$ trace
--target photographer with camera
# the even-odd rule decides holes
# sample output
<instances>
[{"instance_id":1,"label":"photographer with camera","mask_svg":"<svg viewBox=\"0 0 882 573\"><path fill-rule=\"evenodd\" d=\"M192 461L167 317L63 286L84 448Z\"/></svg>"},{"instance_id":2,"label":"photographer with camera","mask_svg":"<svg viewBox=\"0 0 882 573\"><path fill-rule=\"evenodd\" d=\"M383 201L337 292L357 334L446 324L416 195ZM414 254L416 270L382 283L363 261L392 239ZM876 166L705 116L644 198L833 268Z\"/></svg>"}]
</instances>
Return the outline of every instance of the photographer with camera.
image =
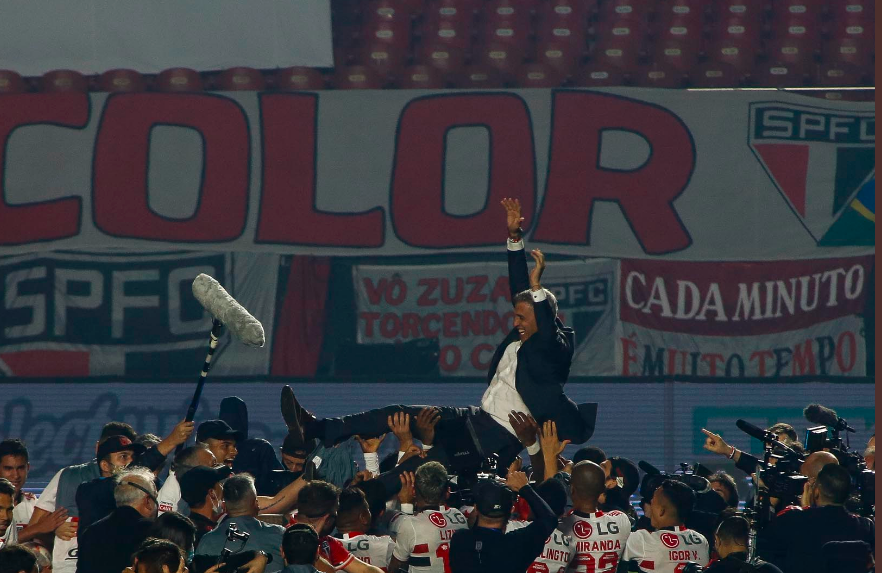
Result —
<instances>
[{"instance_id":1,"label":"photographer with camera","mask_svg":"<svg viewBox=\"0 0 882 573\"><path fill-rule=\"evenodd\" d=\"M684 525L695 505L696 495L692 488L680 481L665 479L655 490L651 497L650 510L650 522L655 531L637 530L628 537L623 557L629 564L629 570L650 573L679 573L687 563L692 562L704 566L709 562L709 547L707 539L699 533L688 528Z\"/></svg>"},{"instance_id":2,"label":"photographer with camera","mask_svg":"<svg viewBox=\"0 0 882 573\"><path fill-rule=\"evenodd\" d=\"M704 569L704 573L782 573L780 569L774 565L757 559L749 562L748 554L750 527L748 520L740 516L731 516L724 519L717 528L715 535L715 546L719 559Z\"/></svg>"},{"instance_id":3,"label":"photographer with camera","mask_svg":"<svg viewBox=\"0 0 882 573\"><path fill-rule=\"evenodd\" d=\"M262 552L267 560L265 571L269 573L280 571L283 566L280 551L284 530L281 526L269 524L257 519L259 510L254 478L248 474L240 474L227 478L223 484L223 499L227 515L220 521L215 529L203 536L196 549L196 556L202 561L204 556L208 556L218 561L225 549L238 553L244 550L257 550Z\"/></svg>"},{"instance_id":4,"label":"photographer with camera","mask_svg":"<svg viewBox=\"0 0 882 573\"><path fill-rule=\"evenodd\" d=\"M519 471L510 471L504 483L497 479L484 479L476 486L475 525L470 529L459 530L454 534L450 544L450 572L455 573L523 573L543 551L546 539L557 527L558 521L555 513L530 485L525 474ZM528 526L504 533L510 517L512 506L518 494L526 500L534 516L534 520Z\"/></svg>"},{"instance_id":5,"label":"photographer with camera","mask_svg":"<svg viewBox=\"0 0 882 573\"><path fill-rule=\"evenodd\" d=\"M757 548L759 555L781 568L784 573L837 573L825 569L822 550L825 543L832 541L864 541L874 548L875 536L874 520L850 514L844 506L851 491L851 477L848 470L839 465L830 463L822 467L811 487L810 496L811 507L803 511L789 511L781 515L759 532Z\"/></svg>"}]
</instances>

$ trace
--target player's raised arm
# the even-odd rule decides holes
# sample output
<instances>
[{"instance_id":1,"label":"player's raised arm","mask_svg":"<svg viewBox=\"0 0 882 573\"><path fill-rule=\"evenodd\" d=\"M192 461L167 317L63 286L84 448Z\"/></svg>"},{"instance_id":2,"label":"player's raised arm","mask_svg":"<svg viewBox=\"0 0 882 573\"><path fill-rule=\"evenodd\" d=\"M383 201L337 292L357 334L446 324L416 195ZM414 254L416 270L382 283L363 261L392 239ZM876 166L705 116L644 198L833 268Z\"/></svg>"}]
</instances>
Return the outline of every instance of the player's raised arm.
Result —
<instances>
[{"instance_id":1,"label":"player's raised arm","mask_svg":"<svg viewBox=\"0 0 882 573\"><path fill-rule=\"evenodd\" d=\"M520 226L524 219L521 213L521 207L518 199L504 198L501 203L506 213L506 222L508 237L507 245L508 251L509 280L512 299L518 293L528 289L530 284L523 241L523 230Z\"/></svg>"}]
</instances>

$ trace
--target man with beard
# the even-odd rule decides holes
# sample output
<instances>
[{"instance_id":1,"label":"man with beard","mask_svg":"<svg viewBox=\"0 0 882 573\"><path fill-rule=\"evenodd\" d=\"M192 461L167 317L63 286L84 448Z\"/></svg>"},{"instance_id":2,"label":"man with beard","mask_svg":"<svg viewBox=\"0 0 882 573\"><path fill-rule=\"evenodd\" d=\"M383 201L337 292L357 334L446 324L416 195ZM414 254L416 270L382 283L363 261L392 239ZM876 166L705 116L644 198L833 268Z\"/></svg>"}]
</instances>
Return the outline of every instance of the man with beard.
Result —
<instances>
[{"instance_id":1,"label":"man with beard","mask_svg":"<svg viewBox=\"0 0 882 573\"><path fill-rule=\"evenodd\" d=\"M15 489L11 482L3 478L0 478L0 548L16 544L18 543L17 532L13 515L14 505L13 500Z\"/></svg>"},{"instance_id":2,"label":"man with beard","mask_svg":"<svg viewBox=\"0 0 882 573\"><path fill-rule=\"evenodd\" d=\"M125 436L113 436L104 441L99 447L97 454L100 477L80 485L77 490L76 501L79 512L79 526L84 529L111 513L117 507L112 494L116 484L111 478L122 471L130 465L136 456L143 454L147 450L144 446L133 442Z\"/></svg>"}]
</instances>

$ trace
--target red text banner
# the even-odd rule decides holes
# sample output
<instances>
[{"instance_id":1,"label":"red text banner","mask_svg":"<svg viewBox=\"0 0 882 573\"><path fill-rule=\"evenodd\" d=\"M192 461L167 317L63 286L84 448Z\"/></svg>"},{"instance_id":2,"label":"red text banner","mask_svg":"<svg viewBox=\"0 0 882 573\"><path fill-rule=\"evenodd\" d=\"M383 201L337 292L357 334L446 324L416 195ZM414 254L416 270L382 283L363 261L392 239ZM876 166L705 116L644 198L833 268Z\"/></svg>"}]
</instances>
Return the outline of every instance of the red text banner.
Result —
<instances>
[{"instance_id":1,"label":"red text banner","mask_svg":"<svg viewBox=\"0 0 882 573\"><path fill-rule=\"evenodd\" d=\"M498 248L499 200L509 196L520 198L529 240L547 253L592 257L705 261L786 260L858 256L874 252L875 110L872 103L818 101L808 106L802 96L762 92L691 92L616 88L600 90L525 90L484 92L340 91L289 93L221 92L206 93L4 94L0 107L0 256L42 251L109 248L149 252L180 249L310 255L427 255L457 252L490 252Z\"/></svg>"},{"instance_id":2,"label":"red text banner","mask_svg":"<svg viewBox=\"0 0 882 573\"><path fill-rule=\"evenodd\" d=\"M620 337L617 352L622 376L684 376L728 377L861 376L866 373L866 342L864 336L864 314L873 263L873 257L849 257L833 259L745 263L707 262L669 262L626 260L620 262Z\"/></svg>"}]
</instances>

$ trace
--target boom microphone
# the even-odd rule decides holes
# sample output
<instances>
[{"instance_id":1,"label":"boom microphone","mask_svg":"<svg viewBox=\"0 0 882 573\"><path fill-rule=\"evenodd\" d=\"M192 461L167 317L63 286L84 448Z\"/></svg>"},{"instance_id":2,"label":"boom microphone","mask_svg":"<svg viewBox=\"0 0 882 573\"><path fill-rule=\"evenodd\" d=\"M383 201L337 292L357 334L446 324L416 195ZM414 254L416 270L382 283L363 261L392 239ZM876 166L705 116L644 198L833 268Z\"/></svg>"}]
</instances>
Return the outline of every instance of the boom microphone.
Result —
<instances>
[{"instance_id":1,"label":"boom microphone","mask_svg":"<svg viewBox=\"0 0 882 573\"><path fill-rule=\"evenodd\" d=\"M856 432L847 423L844 419L839 417L836 411L818 404L809 404L804 410L804 416L809 422L834 428L836 430L840 431L844 430L850 432Z\"/></svg>"},{"instance_id":2,"label":"boom microphone","mask_svg":"<svg viewBox=\"0 0 882 573\"><path fill-rule=\"evenodd\" d=\"M228 327L231 333L245 344L254 347L263 347L265 343L265 334L262 324L246 310L213 278L203 273L197 276L192 285L192 292L199 303L216 319Z\"/></svg>"},{"instance_id":3,"label":"boom microphone","mask_svg":"<svg viewBox=\"0 0 882 573\"><path fill-rule=\"evenodd\" d=\"M740 430L757 439L764 442L769 442L774 440L774 436L769 432L742 419L738 419L735 424Z\"/></svg>"},{"instance_id":4,"label":"boom microphone","mask_svg":"<svg viewBox=\"0 0 882 573\"><path fill-rule=\"evenodd\" d=\"M647 474L652 475L658 475L662 472L654 466L645 461L640 460L638 463L639 468Z\"/></svg>"}]
</instances>

